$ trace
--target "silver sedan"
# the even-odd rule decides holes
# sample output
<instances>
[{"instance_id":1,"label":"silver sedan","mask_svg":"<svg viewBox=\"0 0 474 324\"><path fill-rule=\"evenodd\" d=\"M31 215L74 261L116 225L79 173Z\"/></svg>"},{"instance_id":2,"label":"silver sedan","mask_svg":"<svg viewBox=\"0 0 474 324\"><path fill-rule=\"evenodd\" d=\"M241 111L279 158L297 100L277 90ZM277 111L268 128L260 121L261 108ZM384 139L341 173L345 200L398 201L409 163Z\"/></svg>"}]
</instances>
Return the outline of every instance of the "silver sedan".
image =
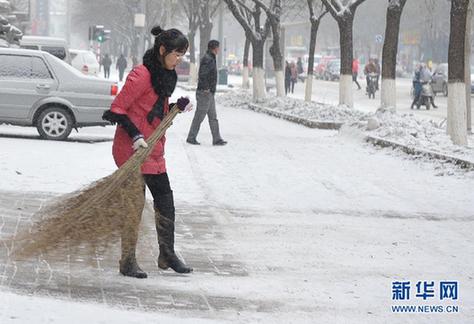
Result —
<instances>
[{"instance_id":1,"label":"silver sedan","mask_svg":"<svg viewBox=\"0 0 474 324\"><path fill-rule=\"evenodd\" d=\"M0 123L27 126L36 126L39 133L44 139L59 140L67 138L73 128L102 125L108 125L101 117L104 111L108 109L118 91L117 84L112 81L86 76L81 73L63 61L45 52L33 50L4 48L0 48Z\"/></svg>"}]
</instances>

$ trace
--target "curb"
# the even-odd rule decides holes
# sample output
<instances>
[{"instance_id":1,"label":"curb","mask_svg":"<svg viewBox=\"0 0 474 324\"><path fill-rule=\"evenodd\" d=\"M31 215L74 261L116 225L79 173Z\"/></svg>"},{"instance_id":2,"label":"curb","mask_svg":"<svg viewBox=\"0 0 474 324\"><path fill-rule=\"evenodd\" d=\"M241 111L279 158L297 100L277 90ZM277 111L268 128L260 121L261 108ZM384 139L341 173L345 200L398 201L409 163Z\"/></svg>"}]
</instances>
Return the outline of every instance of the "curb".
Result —
<instances>
[{"instance_id":1,"label":"curb","mask_svg":"<svg viewBox=\"0 0 474 324\"><path fill-rule=\"evenodd\" d=\"M340 129L343 124L342 122L326 122L322 121L310 120L292 115L280 112L275 111L271 109L260 106L250 103L248 106L250 110L258 112L262 112L272 116L290 121L296 123L303 125L310 128L327 129L332 130L336 130Z\"/></svg>"},{"instance_id":2,"label":"curb","mask_svg":"<svg viewBox=\"0 0 474 324\"><path fill-rule=\"evenodd\" d=\"M454 164L464 169L474 170L474 162L455 157L449 155L415 147L410 147L400 143L369 135L365 137L366 142L385 148L390 147L400 149L407 154L412 155L420 155L440 160L443 160ZM303 125L310 128L339 130L343 124L342 122L334 122L314 121L288 114L280 112L251 103L249 103L248 108L253 111L263 113L292 122Z\"/></svg>"},{"instance_id":3,"label":"curb","mask_svg":"<svg viewBox=\"0 0 474 324\"><path fill-rule=\"evenodd\" d=\"M197 87L195 86L191 86L187 84L179 84L178 82L177 87L178 87L186 91L195 92ZM228 92L232 90L232 88L227 89L217 88L216 91L216 93L224 93Z\"/></svg>"},{"instance_id":4,"label":"curb","mask_svg":"<svg viewBox=\"0 0 474 324\"><path fill-rule=\"evenodd\" d=\"M455 157L441 153L419 148L406 146L406 145L396 142L369 135L364 139L371 144L385 148L389 148L388 147L401 149L405 153L411 155L420 155L440 160L443 160L457 165L462 168L470 170L474 170L474 162Z\"/></svg>"}]
</instances>

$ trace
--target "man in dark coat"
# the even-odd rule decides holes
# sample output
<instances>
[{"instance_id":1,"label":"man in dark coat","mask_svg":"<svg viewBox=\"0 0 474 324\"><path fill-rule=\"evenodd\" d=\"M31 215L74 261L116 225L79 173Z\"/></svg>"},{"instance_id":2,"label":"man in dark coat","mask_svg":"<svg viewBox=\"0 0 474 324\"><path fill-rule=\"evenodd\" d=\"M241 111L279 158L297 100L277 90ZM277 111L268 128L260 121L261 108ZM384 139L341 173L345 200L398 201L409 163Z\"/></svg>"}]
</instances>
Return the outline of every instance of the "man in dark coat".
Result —
<instances>
[{"instance_id":1,"label":"man in dark coat","mask_svg":"<svg viewBox=\"0 0 474 324\"><path fill-rule=\"evenodd\" d=\"M219 51L219 42L216 40L211 40L208 44L208 50L205 55L201 58L199 69L199 75L196 96L197 105L194 117L188 134L187 143L197 145L201 144L196 139L202 122L207 114L213 139L213 145L224 145L228 143L222 139L220 134L216 111L214 96L216 90L217 78L216 56Z\"/></svg>"},{"instance_id":2,"label":"man in dark coat","mask_svg":"<svg viewBox=\"0 0 474 324\"><path fill-rule=\"evenodd\" d=\"M124 72L127 66L127 60L126 60L124 55L122 54L121 54L117 61L116 66L119 72L119 78L120 82L122 82L124 74Z\"/></svg>"},{"instance_id":3,"label":"man in dark coat","mask_svg":"<svg viewBox=\"0 0 474 324\"><path fill-rule=\"evenodd\" d=\"M102 59L101 64L104 68L104 78L107 78L107 80L110 76L110 68L112 64L112 61L110 57L109 58L109 54L105 54L105 55Z\"/></svg>"},{"instance_id":4,"label":"man in dark coat","mask_svg":"<svg viewBox=\"0 0 474 324\"><path fill-rule=\"evenodd\" d=\"M285 61L285 94L286 94L290 91L291 73L291 69L289 64L288 61Z\"/></svg>"}]
</instances>

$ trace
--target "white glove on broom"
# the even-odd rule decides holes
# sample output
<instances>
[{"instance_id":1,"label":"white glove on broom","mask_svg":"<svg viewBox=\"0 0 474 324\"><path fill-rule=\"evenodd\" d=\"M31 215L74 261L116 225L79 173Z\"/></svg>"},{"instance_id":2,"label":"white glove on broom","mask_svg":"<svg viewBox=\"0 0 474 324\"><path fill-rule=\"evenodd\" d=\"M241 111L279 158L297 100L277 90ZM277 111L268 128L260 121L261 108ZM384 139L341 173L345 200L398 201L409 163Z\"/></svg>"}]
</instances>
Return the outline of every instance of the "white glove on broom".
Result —
<instances>
[{"instance_id":1,"label":"white glove on broom","mask_svg":"<svg viewBox=\"0 0 474 324\"><path fill-rule=\"evenodd\" d=\"M140 148L147 148L148 146L148 145L144 139L143 135L140 134L133 138L133 142L132 146L134 150L135 151L139 149Z\"/></svg>"}]
</instances>

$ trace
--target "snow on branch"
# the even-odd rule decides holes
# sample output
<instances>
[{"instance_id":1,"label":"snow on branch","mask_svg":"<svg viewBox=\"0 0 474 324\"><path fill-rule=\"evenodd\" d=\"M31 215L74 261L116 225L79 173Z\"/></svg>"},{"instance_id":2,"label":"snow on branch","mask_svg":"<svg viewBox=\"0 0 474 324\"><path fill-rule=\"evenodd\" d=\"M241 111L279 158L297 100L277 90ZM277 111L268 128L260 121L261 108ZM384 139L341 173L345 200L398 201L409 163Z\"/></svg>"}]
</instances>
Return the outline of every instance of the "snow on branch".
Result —
<instances>
[{"instance_id":1,"label":"snow on branch","mask_svg":"<svg viewBox=\"0 0 474 324\"><path fill-rule=\"evenodd\" d=\"M365 1L366 0L349 0L343 3L342 0L321 0L333 17L336 19L339 17L342 17L347 14L351 14L352 15L355 10L359 5Z\"/></svg>"},{"instance_id":2,"label":"snow on branch","mask_svg":"<svg viewBox=\"0 0 474 324\"><path fill-rule=\"evenodd\" d=\"M401 5L400 0L389 0L389 9L396 9L397 7L401 7Z\"/></svg>"}]
</instances>

